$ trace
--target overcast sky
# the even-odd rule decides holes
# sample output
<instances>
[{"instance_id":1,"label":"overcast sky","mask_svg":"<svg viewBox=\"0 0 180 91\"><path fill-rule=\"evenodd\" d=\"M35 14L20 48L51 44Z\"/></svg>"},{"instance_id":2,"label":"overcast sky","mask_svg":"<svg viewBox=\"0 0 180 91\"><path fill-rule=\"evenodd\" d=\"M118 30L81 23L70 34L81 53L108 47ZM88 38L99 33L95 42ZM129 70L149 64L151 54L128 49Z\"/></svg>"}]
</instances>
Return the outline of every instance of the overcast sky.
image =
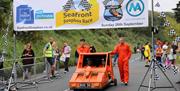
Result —
<instances>
[{"instance_id":1,"label":"overcast sky","mask_svg":"<svg viewBox=\"0 0 180 91\"><path fill-rule=\"evenodd\" d=\"M158 4L156 3L159 2L160 6L161 7L155 7L154 10L157 11L161 11L159 12L164 11L169 12L173 12L173 10L171 9L176 8L176 5L180 0L154 0L154 4ZM149 2L149 8L151 11L151 5L152 7L151 2L153 0L148 0ZM154 5L154 6L155 6L156 5Z\"/></svg>"}]
</instances>

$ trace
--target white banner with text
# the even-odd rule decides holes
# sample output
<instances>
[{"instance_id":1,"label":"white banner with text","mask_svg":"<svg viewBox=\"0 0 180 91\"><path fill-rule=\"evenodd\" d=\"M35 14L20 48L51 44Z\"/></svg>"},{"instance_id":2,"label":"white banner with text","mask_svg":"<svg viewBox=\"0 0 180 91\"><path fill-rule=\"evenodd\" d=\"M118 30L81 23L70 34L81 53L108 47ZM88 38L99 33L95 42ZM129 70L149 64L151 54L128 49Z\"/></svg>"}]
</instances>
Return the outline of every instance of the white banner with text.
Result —
<instances>
[{"instance_id":1,"label":"white banner with text","mask_svg":"<svg viewBox=\"0 0 180 91\"><path fill-rule=\"evenodd\" d=\"M14 30L16 31L20 31L41 30L64 30L71 29L69 30L76 29L87 29L108 28L118 28L139 27L147 27L148 25L148 0L14 0L13 7Z\"/></svg>"}]
</instances>

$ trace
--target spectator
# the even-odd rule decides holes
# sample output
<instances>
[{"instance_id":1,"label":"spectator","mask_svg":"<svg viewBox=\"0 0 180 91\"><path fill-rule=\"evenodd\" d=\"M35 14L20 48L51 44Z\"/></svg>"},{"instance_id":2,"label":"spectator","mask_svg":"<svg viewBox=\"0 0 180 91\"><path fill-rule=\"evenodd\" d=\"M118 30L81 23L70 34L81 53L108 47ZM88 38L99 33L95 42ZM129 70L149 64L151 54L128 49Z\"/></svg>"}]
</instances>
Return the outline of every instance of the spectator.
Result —
<instances>
[{"instance_id":1,"label":"spectator","mask_svg":"<svg viewBox=\"0 0 180 91\"><path fill-rule=\"evenodd\" d=\"M163 51L162 58L162 62L166 62L167 58L167 56L168 44L170 43L166 42L165 43L162 47Z\"/></svg>"},{"instance_id":2,"label":"spectator","mask_svg":"<svg viewBox=\"0 0 180 91\"><path fill-rule=\"evenodd\" d=\"M156 40L156 44L161 46L160 47L164 46L163 45L163 43L159 38Z\"/></svg>"},{"instance_id":3,"label":"spectator","mask_svg":"<svg viewBox=\"0 0 180 91\"><path fill-rule=\"evenodd\" d=\"M173 54L172 52L173 56L173 58L174 58L172 62L172 65L174 73L175 75L177 73L178 69L176 66L177 53L178 47L176 42L172 43L172 46L171 46Z\"/></svg>"},{"instance_id":4,"label":"spectator","mask_svg":"<svg viewBox=\"0 0 180 91\"><path fill-rule=\"evenodd\" d=\"M50 36L49 41L45 46L43 51L44 55L45 58L48 63L50 64L51 68L48 73L48 76L49 78L51 73L52 77L56 76L54 74L54 70L55 72L53 65L54 65L53 56L53 49L52 45L54 41L55 40L51 37ZM47 64L47 66L48 66L48 65ZM48 69L47 68L47 70L48 70Z\"/></svg>"},{"instance_id":5,"label":"spectator","mask_svg":"<svg viewBox=\"0 0 180 91\"><path fill-rule=\"evenodd\" d=\"M142 45L140 50L141 52L141 60L145 60L145 56L144 53L145 49L143 45Z\"/></svg>"},{"instance_id":6,"label":"spectator","mask_svg":"<svg viewBox=\"0 0 180 91\"><path fill-rule=\"evenodd\" d=\"M69 72L69 70L68 65L71 53L71 47L67 44L69 43L65 42L64 45L62 52L62 55L66 56L65 57L64 65L65 69L64 68L64 73Z\"/></svg>"},{"instance_id":7,"label":"spectator","mask_svg":"<svg viewBox=\"0 0 180 91\"><path fill-rule=\"evenodd\" d=\"M28 43L25 48L22 54L22 57L20 57L24 60L22 60L24 72L23 73L23 77L24 81L25 79L29 79L30 78L31 68L32 67L34 63L34 59L35 55L33 49L32 51L32 47L31 43Z\"/></svg>"},{"instance_id":8,"label":"spectator","mask_svg":"<svg viewBox=\"0 0 180 91\"><path fill-rule=\"evenodd\" d=\"M156 51L155 54L156 59L161 67L163 68L161 57L162 57L163 51L160 44L158 44L156 49L154 50Z\"/></svg>"},{"instance_id":9,"label":"spectator","mask_svg":"<svg viewBox=\"0 0 180 91\"><path fill-rule=\"evenodd\" d=\"M174 72L175 75L178 71L178 69L175 65L176 59L176 54L175 53L177 52L173 52L177 50L174 50L178 48L173 49L175 48L172 48L176 46L174 44L170 45L172 44L169 44L167 52L167 58L168 60L166 62L166 68L169 69L172 67L172 68Z\"/></svg>"},{"instance_id":10,"label":"spectator","mask_svg":"<svg viewBox=\"0 0 180 91\"><path fill-rule=\"evenodd\" d=\"M90 51L91 53L95 53L96 51L95 47L92 45L90 45Z\"/></svg>"},{"instance_id":11,"label":"spectator","mask_svg":"<svg viewBox=\"0 0 180 91\"><path fill-rule=\"evenodd\" d=\"M140 53L140 43L137 44L137 48L136 52L139 53Z\"/></svg>"},{"instance_id":12,"label":"spectator","mask_svg":"<svg viewBox=\"0 0 180 91\"><path fill-rule=\"evenodd\" d=\"M173 54L174 58L174 60L173 65L176 60L177 57L176 53L177 55L178 46L176 42L175 41L172 45Z\"/></svg>"},{"instance_id":13,"label":"spectator","mask_svg":"<svg viewBox=\"0 0 180 91\"><path fill-rule=\"evenodd\" d=\"M180 53L180 42L178 42L178 51L176 52ZM179 82L175 82L178 84L180 84L180 81L177 81ZM176 56L179 57L180 59L180 56ZM180 76L179 75L179 77L180 77Z\"/></svg>"},{"instance_id":14,"label":"spectator","mask_svg":"<svg viewBox=\"0 0 180 91\"><path fill-rule=\"evenodd\" d=\"M75 54L75 65L77 65L79 55L76 49Z\"/></svg>"},{"instance_id":15,"label":"spectator","mask_svg":"<svg viewBox=\"0 0 180 91\"><path fill-rule=\"evenodd\" d=\"M137 52L137 47L135 45L134 50L135 55Z\"/></svg>"},{"instance_id":16,"label":"spectator","mask_svg":"<svg viewBox=\"0 0 180 91\"><path fill-rule=\"evenodd\" d=\"M52 64L53 62L52 67L52 74L53 74L52 78L55 77L55 73L56 67L57 62L60 60L60 51L56 42L54 41L52 45L53 51L53 55Z\"/></svg>"},{"instance_id":17,"label":"spectator","mask_svg":"<svg viewBox=\"0 0 180 91\"><path fill-rule=\"evenodd\" d=\"M172 63L174 59L172 45L170 43L167 50L167 58L165 67L168 69L170 69L171 65L171 63Z\"/></svg>"},{"instance_id":18,"label":"spectator","mask_svg":"<svg viewBox=\"0 0 180 91\"><path fill-rule=\"evenodd\" d=\"M149 67L148 62L149 64L151 57L150 59L151 55L151 51L150 44L151 43L147 42L144 47L145 48L144 53L146 62L145 67Z\"/></svg>"}]
</instances>

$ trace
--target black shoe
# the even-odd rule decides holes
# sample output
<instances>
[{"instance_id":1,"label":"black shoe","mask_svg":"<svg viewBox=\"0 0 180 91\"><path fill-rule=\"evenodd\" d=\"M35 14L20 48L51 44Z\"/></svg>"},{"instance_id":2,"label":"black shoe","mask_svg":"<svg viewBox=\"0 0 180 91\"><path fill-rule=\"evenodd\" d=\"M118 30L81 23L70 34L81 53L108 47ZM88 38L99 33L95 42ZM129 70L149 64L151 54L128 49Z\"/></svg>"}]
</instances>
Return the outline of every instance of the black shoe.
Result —
<instances>
[{"instance_id":1,"label":"black shoe","mask_svg":"<svg viewBox=\"0 0 180 91\"><path fill-rule=\"evenodd\" d=\"M180 84L180 81L179 81L177 82L176 83L176 84Z\"/></svg>"},{"instance_id":2,"label":"black shoe","mask_svg":"<svg viewBox=\"0 0 180 91\"><path fill-rule=\"evenodd\" d=\"M51 79L55 79L57 77L54 75L49 78Z\"/></svg>"},{"instance_id":3,"label":"black shoe","mask_svg":"<svg viewBox=\"0 0 180 91\"><path fill-rule=\"evenodd\" d=\"M149 65L145 65L145 67L149 67Z\"/></svg>"},{"instance_id":4,"label":"black shoe","mask_svg":"<svg viewBox=\"0 0 180 91\"><path fill-rule=\"evenodd\" d=\"M125 86L128 86L128 83L124 83Z\"/></svg>"}]
</instances>

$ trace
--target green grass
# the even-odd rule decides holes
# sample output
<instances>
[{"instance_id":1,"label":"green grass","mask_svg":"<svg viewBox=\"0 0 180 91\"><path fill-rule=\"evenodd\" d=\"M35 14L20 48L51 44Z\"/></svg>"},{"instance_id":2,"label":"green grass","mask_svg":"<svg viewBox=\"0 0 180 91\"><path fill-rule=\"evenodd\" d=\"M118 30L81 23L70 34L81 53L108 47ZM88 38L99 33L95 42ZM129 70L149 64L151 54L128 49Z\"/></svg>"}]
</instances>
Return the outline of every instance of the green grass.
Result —
<instances>
[{"instance_id":1,"label":"green grass","mask_svg":"<svg viewBox=\"0 0 180 91\"><path fill-rule=\"evenodd\" d=\"M79 39L84 38L86 39L87 43L91 44L95 46L98 52L109 51L113 50L115 45L116 45L120 36L124 36L127 42L130 44L131 48L132 48L137 45L137 43L143 44L148 41L151 41L151 31L150 27L146 28L136 28L116 29L101 29L95 30L97 29L89 30L72 30L48 31L28 32L18 32L17 37L16 52L16 56L17 58L21 57L25 42L31 41L33 46L33 50L34 50L37 57L42 56L42 53L44 45L48 42L49 38L49 37L53 37L57 42L60 49L61 48L63 47L63 43L64 41L68 41L68 42L72 48L72 55L70 63L72 66L74 63L74 53L79 42ZM7 53L6 59L8 60L13 59L13 51L14 45L12 31L10 31L8 36L8 40ZM171 40L174 38L167 36L170 28L159 28L162 30L164 29L165 31L160 31L160 33L155 35L155 38L159 38L163 40ZM180 35L179 27L180 25L176 23L175 19L168 16L168 19L172 25L175 29L178 35ZM3 42L1 38L0 43L0 53L2 50ZM4 67L9 67L11 62L5 62L6 66ZM2 36L3 32L0 32L0 36ZM155 24L158 24L157 19ZM39 60L37 61L42 61L40 60Z\"/></svg>"},{"instance_id":2,"label":"green grass","mask_svg":"<svg viewBox=\"0 0 180 91\"><path fill-rule=\"evenodd\" d=\"M110 30L112 29L108 29L106 30L77 30L59 31L51 31L35 32L33 33L39 35L39 37L34 40L35 39L30 39L34 36L20 36L17 35L16 52L16 57L19 58L20 58L24 47L24 45L27 41L31 41L32 43L33 49L37 57L42 56L42 52L45 44L48 42L49 38L49 37L53 37L57 42L60 49L61 48L63 47L63 43L64 41L68 41L68 42L72 48L72 55L70 64L72 65L74 62L74 53L78 44L79 44L79 39L84 38L86 39L87 43L91 44L95 46L98 52L109 51L113 50L115 45L118 41L119 34L123 35L124 36L130 36L126 38L127 42L129 42L132 47L138 43L144 43L148 40L151 39L145 35L141 35L141 36L137 33L133 32L134 30L123 29ZM13 59L13 50L14 46L13 37L9 35L8 37L7 56L7 60ZM6 62L6 67L9 67L11 64L8 62ZM26 38L23 39L23 37L27 37ZM0 45L1 49L2 47L2 45ZM139 30L142 31L146 31L144 30ZM29 39L27 38L28 37L29 37ZM2 44L2 41L1 42Z\"/></svg>"}]
</instances>

